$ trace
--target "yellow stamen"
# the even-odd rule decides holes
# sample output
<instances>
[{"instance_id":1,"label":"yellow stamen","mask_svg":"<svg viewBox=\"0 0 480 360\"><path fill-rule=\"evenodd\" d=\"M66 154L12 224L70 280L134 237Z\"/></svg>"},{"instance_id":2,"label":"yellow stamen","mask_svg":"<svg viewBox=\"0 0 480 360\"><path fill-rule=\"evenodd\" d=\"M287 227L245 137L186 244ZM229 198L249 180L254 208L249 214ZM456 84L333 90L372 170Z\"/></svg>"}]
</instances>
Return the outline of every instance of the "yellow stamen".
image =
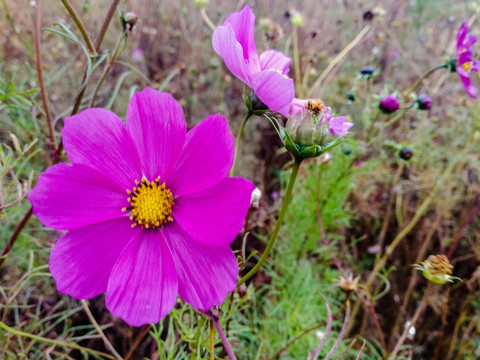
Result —
<instances>
[{"instance_id":1,"label":"yellow stamen","mask_svg":"<svg viewBox=\"0 0 480 360\"><path fill-rule=\"evenodd\" d=\"M471 62L466 62L462 65L463 67L466 71L470 71L472 63L471 65Z\"/></svg>"},{"instance_id":2,"label":"yellow stamen","mask_svg":"<svg viewBox=\"0 0 480 360\"><path fill-rule=\"evenodd\" d=\"M160 227L169 221L173 221L172 212L172 207L174 203L173 196L169 189L165 188L165 183L160 184L160 178L150 182L143 178L142 181L135 180L135 184L139 187L133 187L133 191L127 190L127 194L133 195L127 199L131 206L122 208L122 211L131 211L130 219L133 221L132 227L139 225L147 229Z\"/></svg>"}]
</instances>

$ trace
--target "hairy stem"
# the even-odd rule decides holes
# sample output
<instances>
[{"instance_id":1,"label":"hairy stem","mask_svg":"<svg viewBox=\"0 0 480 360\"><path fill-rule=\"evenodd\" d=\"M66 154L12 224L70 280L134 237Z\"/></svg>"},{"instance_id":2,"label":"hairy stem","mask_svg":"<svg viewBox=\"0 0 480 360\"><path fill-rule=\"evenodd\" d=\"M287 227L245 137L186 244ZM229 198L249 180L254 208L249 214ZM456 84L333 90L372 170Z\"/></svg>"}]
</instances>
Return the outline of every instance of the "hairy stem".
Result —
<instances>
[{"instance_id":1,"label":"hairy stem","mask_svg":"<svg viewBox=\"0 0 480 360\"><path fill-rule=\"evenodd\" d=\"M243 277L239 280L237 284L237 288L244 283L254 275L262 266L268 257L272 249L276 239L286 213L289 203L291 199L293 187L298 173L299 168L301 164L302 159L295 159L288 185L284 198L281 210L274 229L272 233L266 248L257 264Z\"/></svg>"}]
</instances>

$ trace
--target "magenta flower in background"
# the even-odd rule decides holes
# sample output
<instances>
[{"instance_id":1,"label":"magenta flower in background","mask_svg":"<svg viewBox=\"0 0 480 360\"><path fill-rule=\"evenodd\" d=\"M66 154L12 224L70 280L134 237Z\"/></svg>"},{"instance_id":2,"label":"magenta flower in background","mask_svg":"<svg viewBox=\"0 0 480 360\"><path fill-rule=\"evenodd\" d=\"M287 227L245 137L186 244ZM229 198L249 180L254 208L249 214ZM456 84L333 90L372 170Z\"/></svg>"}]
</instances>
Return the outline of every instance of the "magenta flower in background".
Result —
<instances>
[{"instance_id":1,"label":"magenta flower in background","mask_svg":"<svg viewBox=\"0 0 480 360\"><path fill-rule=\"evenodd\" d=\"M478 72L480 69L480 60L474 60L471 48L473 44L477 41L476 37L468 33L468 22L463 22L457 34L456 49L456 64L455 69L466 91L472 98L477 99L477 88L471 84L470 73L473 72Z\"/></svg>"},{"instance_id":2,"label":"magenta flower in background","mask_svg":"<svg viewBox=\"0 0 480 360\"><path fill-rule=\"evenodd\" d=\"M234 139L223 116L211 115L187 133L182 109L171 95L147 88L133 96L129 104L126 128L121 119L111 112L101 109L89 109L66 119L62 133L64 146L72 165L56 164L39 177L37 185L28 197L33 206L33 212L43 224L57 230L69 230L52 248L49 267L57 284L58 291L79 299L89 299L106 292L106 306L113 314L133 326L159 322L174 306L177 294L194 308L204 311L223 302L227 294L235 289L238 272L237 261L229 245L241 230L250 202L253 185L248 179L226 177L233 163Z\"/></svg>"},{"instance_id":3,"label":"magenta flower in background","mask_svg":"<svg viewBox=\"0 0 480 360\"><path fill-rule=\"evenodd\" d=\"M386 114L390 114L394 112L399 109L399 103L398 98L394 95L392 94L388 94L381 97L379 104L379 108Z\"/></svg>"},{"instance_id":4,"label":"magenta flower in background","mask_svg":"<svg viewBox=\"0 0 480 360\"><path fill-rule=\"evenodd\" d=\"M294 94L294 87L293 80L287 77L291 60L281 52L273 50L267 50L259 56L256 48L254 36L255 16L249 6L245 6L240 12L234 13L227 18L222 26L218 26L213 35L212 42L213 47L217 54L223 58L226 65L233 74L253 89L255 94L270 110L278 112L287 117Z\"/></svg>"}]
</instances>

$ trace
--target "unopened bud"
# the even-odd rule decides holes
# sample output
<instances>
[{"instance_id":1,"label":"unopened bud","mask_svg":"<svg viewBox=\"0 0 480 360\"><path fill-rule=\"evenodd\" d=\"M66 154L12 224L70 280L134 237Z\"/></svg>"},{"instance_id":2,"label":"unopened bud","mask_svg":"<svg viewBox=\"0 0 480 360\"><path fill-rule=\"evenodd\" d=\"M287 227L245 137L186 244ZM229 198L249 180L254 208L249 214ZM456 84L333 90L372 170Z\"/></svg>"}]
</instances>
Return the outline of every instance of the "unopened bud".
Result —
<instances>
[{"instance_id":1,"label":"unopened bud","mask_svg":"<svg viewBox=\"0 0 480 360\"><path fill-rule=\"evenodd\" d=\"M251 207L258 209L260 205L260 201L262 196L262 193L259 188L256 187L252 193L251 196Z\"/></svg>"},{"instance_id":2,"label":"unopened bud","mask_svg":"<svg viewBox=\"0 0 480 360\"><path fill-rule=\"evenodd\" d=\"M297 27L300 27L304 26L304 19L300 12L294 11L294 12L290 14L290 20L291 24Z\"/></svg>"},{"instance_id":3,"label":"unopened bud","mask_svg":"<svg viewBox=\"0 0 480 360\"><path fill-rule=\"evenodd\" d=\"M407 147L408 148L405 148L401 149L399 154L400 158L404 160L408 160L412 158L413 156L413 150Z\"/></svg>"},{"instance_id":4,"label":"unopened bud","mask_svg":"<svg viewBox=\"0 0 480 360\"><path fill-rule=\"evenodd\" d=\"M434 101L429 95L425 94L420 94L422 95L419 95L416 101L418 105L418 109L423 110L427 110L431 109L432 106Z\"/></svg>"},{"instance_id":5,"label":"unopened bud","mask_svg":"<svg viewBox=\"0 0 480 360\"><path fill-rule=\"evenodd\" d=\"M379 108L386 114L390 114L394 112L399 109L399 104L398 100L396 96L391 94L387 94L381 98L379 104Z\"/></svg>"}]
</instances>

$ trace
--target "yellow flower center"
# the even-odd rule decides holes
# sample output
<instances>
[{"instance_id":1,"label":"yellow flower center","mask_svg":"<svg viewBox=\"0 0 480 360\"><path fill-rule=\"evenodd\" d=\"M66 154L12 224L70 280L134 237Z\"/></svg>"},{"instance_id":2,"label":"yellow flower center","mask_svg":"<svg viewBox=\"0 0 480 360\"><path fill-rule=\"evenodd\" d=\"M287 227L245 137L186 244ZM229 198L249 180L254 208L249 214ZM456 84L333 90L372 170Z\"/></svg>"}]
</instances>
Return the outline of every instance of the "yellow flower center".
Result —
<instances>
[{"instance_id":1,"label":"yellow flower center","mask_svg":"<svg viewBox=\"0 0 480 360\"><path fill-rule=\"evenodd\" d=\"M160 184L160 177L154 181L150 182L143 178L141 182L135 180L137 187L133 187L132 191L127 190L127 193L132 196L127 199L131 206L122 208L122 211L131 211L130 219L133 221L132 227L139 225L145 228L155 228L160 227L169 221L173 221L172 212L172 207L174 202L172 193L165 187L165 183Z\"/></svg>"},{"instance_id":2,"label":"yellow flower center","mask_svg":"<svg viewBox=\"0 0 480 360\"><path fill-rule=\"evenodd\" d=\"M463 67L466 71L470 71L471 67L471 62L466 62L462 65Z\"/></svg>"}]
</instances>

